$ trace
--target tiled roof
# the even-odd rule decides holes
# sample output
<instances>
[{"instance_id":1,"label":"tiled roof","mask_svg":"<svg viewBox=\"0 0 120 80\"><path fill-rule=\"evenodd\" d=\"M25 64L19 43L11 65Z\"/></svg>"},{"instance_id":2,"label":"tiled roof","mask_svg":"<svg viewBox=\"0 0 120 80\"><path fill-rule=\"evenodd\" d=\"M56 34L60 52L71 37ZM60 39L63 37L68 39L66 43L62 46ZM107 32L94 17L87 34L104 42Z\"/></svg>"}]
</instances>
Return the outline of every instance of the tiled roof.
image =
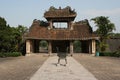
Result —
<instances>
[{"instance_id":1,"label":"tiled roof","mask_svg":"<svg viewBox=\"0 0 120 80\"><path fill-rule=\"evenodd\" d=\"M29 31L24 37L24 38L29 39L38 39L53 40L82 40L97 39L98 37L93 33L92 29L89 25L88 21L87 20L83 21L75 22L73 25L73 30L67 29L50 29L46 26L47 27L43 26L40 26L40 21L36 20L34 20L32 26L31 26ZM57 9L53 7L50 7L50 9L44 13L44 16L48 21L52 19L53 22L57 21L58 22L60 21L61 22L74 20L75 16L76 18L77 12L76 14L75 10L71 10L71 9L68 5L68 7L61 9L62 8Z\"/></svg>"},{"instance_id":2,"label":"tiled roof","mask_svg":"<svg viewBox=\"0 0 120 80\"><path fill-rule=\"evenodd\" d=\"M73 27L74 29L73 30L65 29L50 29L49 31L48 27L44 27L40 26L36 25L38 26L33 26L31 27L29 33L24 37L27 39L39 39L54 40L84 40L93 39L97 37L96 35L92 33L89 26L88 25L80 24L74 24Z\"/></svg>"},{"instance_id":3,"label":"tiled roof","mask_svg":"<svg viewBox=\"0 0 120 80\"><path fill-rule=\"evenodd\" d=\"M47 18L64 18L68 17L75 18L77 14L76 13L74 10L70 10L72 9L68 7L69 8L60 9L62 8L57 9L54 9L50 10L50 9L44 13L44 17Z\"/></svg>"}]
</instances>

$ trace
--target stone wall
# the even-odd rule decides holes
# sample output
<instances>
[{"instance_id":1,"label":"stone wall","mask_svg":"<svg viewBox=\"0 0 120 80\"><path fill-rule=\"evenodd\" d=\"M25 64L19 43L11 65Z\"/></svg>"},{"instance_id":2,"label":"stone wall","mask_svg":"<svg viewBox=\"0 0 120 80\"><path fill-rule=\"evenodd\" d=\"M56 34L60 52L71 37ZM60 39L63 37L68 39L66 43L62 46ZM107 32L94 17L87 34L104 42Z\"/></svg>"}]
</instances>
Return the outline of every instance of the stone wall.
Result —
<instances>
[{"instance_id":1,"label":"stone wall","mask_svg":"<svg viewBox=\"0 0 120 80\"><path fill-rule=\"evenodd\" d=\"M106 41L108 45L108 48L105 50L108 51L113 52L117 50L118 48L119 46L120 48L120 39L119 38L117 39L109 39Z\"/></svg>"}]
</instances>

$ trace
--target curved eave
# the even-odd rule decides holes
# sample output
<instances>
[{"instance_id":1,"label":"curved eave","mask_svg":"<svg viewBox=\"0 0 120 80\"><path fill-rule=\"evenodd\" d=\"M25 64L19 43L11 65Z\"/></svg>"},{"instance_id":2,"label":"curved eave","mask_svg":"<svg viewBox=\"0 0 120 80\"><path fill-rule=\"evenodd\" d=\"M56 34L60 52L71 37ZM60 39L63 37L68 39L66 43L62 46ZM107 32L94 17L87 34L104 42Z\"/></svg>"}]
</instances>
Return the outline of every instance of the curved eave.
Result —
<instances>
[{"instance_id":1,"label":"curved eave","mask_svg":"<svg viewBox=\"0 0 120 80\"><path fill-rule=\"evenodd\" d=\"M64 20L70 20L74 21L74 20L76 16L44 16L48 21L52 19L53 20L58 20L56 21L61 20L59 21Z\"/></svg>"},{"instance_id":2,"label":"curved eave","mask_svg":"<svg viewBox=\"0 0 120 80\"><path fill-rule=\"evenodd\" d=\"M42 38L30 37L24 37L24 39L33 39L46 40L94 40L92 39L96 40L99 40L99 37L90 37L78 38Z\"/></svg>"},{"instance_id":3,"label":"curved eave","mask_svg":"<svg viewBox=\"0 0 120 80\"><path fill-rule=\"evenodd\" d=\"M66 18L71 17L75 18L76 17L76 13L75 15L68 15L64 16L60 15L59 16L51 15L46 15L43 17L48 18L54 18L52 17L57 18L63 18L61 17Z\"/></svg>"}]
</instances>

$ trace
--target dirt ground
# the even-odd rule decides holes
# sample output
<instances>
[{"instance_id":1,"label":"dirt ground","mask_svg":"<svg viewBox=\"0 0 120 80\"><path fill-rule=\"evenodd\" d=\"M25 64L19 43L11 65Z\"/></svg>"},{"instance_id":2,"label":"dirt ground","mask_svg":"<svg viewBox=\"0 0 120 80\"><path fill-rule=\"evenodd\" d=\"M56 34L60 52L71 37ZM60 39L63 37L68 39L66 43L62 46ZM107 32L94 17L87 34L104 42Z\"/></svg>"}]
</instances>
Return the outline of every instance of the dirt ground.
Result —
<instances>
[{"instance_id":1,"label":"dirt ground","mask_svg":"<svg viewBox=\"0 0 120 80\"><path fill-rule=\"evenodd\" d=\"M42 54L39 54L35 55L24 56L16 57L12 57L4 58L0 58L0 80L29 80L32 75L37 71L48 57Z\"/></svg>"},{"instance_id":2,"label":"dirt ground","mask_svg":"<svg viewBox=\"0 0 120 80\"><path fill-rule=\"evenodd\" d=\"M76 53L73 57L87 69L92 73L93 73L98 80L120 80L120 58L110 57L97 57L89 55L77 54Z\"/></svg>"}]
</instances>

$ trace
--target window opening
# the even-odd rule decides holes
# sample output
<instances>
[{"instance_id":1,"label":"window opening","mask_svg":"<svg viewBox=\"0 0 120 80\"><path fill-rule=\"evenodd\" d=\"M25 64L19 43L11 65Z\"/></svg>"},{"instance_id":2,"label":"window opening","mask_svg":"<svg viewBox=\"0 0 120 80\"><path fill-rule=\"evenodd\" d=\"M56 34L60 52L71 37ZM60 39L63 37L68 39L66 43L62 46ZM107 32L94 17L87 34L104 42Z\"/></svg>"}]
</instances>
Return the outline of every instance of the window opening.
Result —
<instances>
[{"instance_id":1,"label":"window opening","mask_svg":"<svg viewBox=\"0 0 120 80\"><path fill-rule=\"evenodd\" d=\"M64 29L68 28L68 26L67 22L54 22L53 25L54 28L57 29Z\"/></svg>"}]
</instances>

